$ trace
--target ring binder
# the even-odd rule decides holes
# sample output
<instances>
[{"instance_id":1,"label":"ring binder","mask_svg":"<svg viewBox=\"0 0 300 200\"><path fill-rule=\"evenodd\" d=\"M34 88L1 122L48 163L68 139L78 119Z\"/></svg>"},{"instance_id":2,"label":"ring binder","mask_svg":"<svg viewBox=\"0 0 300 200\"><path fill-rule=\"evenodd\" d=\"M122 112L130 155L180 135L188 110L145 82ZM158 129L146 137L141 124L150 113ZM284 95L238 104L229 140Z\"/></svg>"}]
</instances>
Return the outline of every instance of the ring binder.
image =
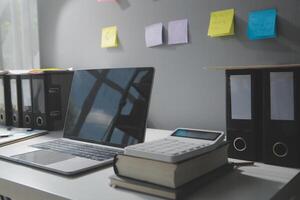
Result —
<instances>
[{"instance_id":1,"label":"ring binder","mask_svg":"<svg viewBox=\"0 0 300 200\"><path fill-rule=\"evenodd\" d=\"M11 105L10 90L9 77L6 75L0 75L0 124L3 125L10 126L12 122L11 119Z\"/></svg>"},{"instance_id":2,"label":"ring binder","mask_svg":"<svg viewBox=\"0 0 300 200\"><path fill-rule=\"evenodd\" d=\"M292 167L300 167L300 154L299 150L300 134L300 118L299 114L300 88L300 81L299 70L296 68L288 68L286 69L272 69L264 70L263 76L264 86L263 128L263 160L265 163L278 165Z\"/></svg>"},{"instance_id":3,"label":"ring binder","mask_svg":"<svg viewBox=\"0 0 300 200\"><path fill-rule=\"evenodd\" d=\"M261 93L261 75L260 71L254 70L226 70L226 89L227 127L227 140L230 141L229 154L230 157L247 160L257 161L261 160L261 151L262 146L261 143L262 139L261 128L261 109L260 105Z\"/></svg>"},{"instance_id":4,"label":"ring binder","mask_svg":"<svg viewBox=\"0 0 300 200\"><path fill-rule=\"evenodd\" d=\"M64 125L64 121L67 107L69 94L73 75L73 72L69 71L49 71L38 74L33 74L31 82L32 84L33 111L33 124L34 128L39 129L54 130L58 130L62 129Z\"/></svg>"},{"instance_id":5,"label":"ring binder","mask_svg":"<svg viewBox=\"0 0 300 200\"><path fill-rule=\"evenodd\" d=\"M22 110L23 116L22 114L23 123L23 127L26 128L33 128L33 121L32 106L32 102L31 83L31 75L21 75L22 101Z\"/></svg>"},{"instance_id":6,"label":"ring binder","mask_svg":"<svg viewBox=\"0 0 300 200\"><path fill-rule=\"evenodd\" d=\"M15 127L22 127L23 125L22 121L23 117L22 110L22 99L21 84L20 75L9 75L10 79L10 94L11 98L12 116L12 125Z\"/></svg>"}]
</instances>

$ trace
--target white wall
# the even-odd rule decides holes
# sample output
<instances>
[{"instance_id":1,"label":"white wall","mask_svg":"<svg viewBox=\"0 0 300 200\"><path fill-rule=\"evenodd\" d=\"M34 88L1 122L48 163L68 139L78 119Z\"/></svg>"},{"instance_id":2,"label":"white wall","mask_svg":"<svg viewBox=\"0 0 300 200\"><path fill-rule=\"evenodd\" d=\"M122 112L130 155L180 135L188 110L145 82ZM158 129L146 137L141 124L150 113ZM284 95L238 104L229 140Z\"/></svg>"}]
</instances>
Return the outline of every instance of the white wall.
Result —
<instances>
[{"instance_id":1,"label":"white wall","mask_svg":"<svg viewBox=\"0 0 300 200\"><path fill-rule=\"evenodd\" d=\"M202 69L202 67L225 65L242 65L292 63L300 63L300 41L299 32L300 24L299 20L300 2L296 0L246 0L240 1L232 0L119 0L119 4L99 3L94 0L38 0L40 36L41 63L45 66L74 67L86 68L124 66L153 66L157 69L149 117L149 123L151 127L171 129L181 126L188 127L214 129L225 129L225 80L223 71L211 71ZM166 46L154 48L146 48L144 41L144 27L153 23L162 22L166 25L168 21L188 17L190 25L190 45ZM277 8L279 15L279 37L275 39L259 41L249 41L246 37L248 11L257 9L272 8ZM209 21L209 15L211 11L226 8L236 8L236 36L212 39L207 36L207 29ZM120 47L116 49L100 49L100 32L101 28L109 25L117 25L119 30Z\"/></svg>"}]
</instances>

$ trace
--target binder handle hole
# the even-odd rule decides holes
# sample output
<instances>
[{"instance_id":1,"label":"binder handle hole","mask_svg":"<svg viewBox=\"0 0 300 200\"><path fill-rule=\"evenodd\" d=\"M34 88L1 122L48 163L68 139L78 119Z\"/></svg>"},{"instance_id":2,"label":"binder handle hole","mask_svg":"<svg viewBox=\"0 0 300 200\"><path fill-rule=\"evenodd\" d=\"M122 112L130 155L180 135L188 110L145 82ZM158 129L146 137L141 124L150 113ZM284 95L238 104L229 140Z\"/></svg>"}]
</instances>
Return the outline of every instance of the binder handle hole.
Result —
<instances>
[{"instance_id":1,"label":"binder handle hole","mask_svg":"<svg viewBox=\"0 0 300 200\"><path fill-rule=\"evenodd\" d=\"M288 154L288 147L285 143L281 142L278 142L274 144L273 147L273 154L277 157L282 158L287 156Z\"/></svg>"},{"instance_id":2,"label":"binder handle hole","mask_svg":"<svg viewBox=\"0 0 300 200\"><path fill-rule=\"evenodd\" d=\"M0 115L0 120L3 121L4 120L4 116L2 112Z\"/></svg>"},{"instance_id":3,"label":"binder handle hole","mask_svg":"<svg viewBox=\"0 0 300 200\"><path fill-rule=\"evenodd\" d=\"M16 123L17 123L17 119L16 115L13 115L13 122Z\"/></svg>"},{"instance_id":4,"label":"binder handle hole","mask_svg":"<svg viewBox=\"0 0 300 200\"><path fill-rule=\"evenodd\" d=\"M236 138L235 138L233 142L234 149L237 151L242 152L246 150L247 148L247 144L244 138L240 137Z\"/></svg>"},{"instance_id":5,"label":"binder handle hole","mask_svg":"<svg viewBox=\"0 0 300 200\"><path fill-rule=\"evenodd\" d=\"M43 118L39 116L38 118L37 116L36 122L38 126L42 126L43 124Z\"/></svg>"},{"instance_id":6,"label":"binder handle hole","mask_svg":"<svg viewBox=\"0 0 300 200\"><path fill-rule=\"evenodd\" d=\"M26 124L30 124L31 120L30 116L29 115L25 115L25 122Z\"/></svg>"}]
</instances>

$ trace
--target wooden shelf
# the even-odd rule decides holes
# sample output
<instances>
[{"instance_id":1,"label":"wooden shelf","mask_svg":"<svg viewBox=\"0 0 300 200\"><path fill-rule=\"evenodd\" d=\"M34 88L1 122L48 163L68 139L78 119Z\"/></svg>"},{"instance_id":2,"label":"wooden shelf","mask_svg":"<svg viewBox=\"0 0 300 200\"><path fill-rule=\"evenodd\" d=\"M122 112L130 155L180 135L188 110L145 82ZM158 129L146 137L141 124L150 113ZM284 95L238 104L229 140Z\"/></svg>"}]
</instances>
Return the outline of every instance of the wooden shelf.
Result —
<instances>
[{"instance_id":1,"label":"wooden shelf","mask_svg":"<svg viewBox=\"0 0 300 200\"><path fill-rule=\"evenodd\" d=\"M274 68L281 68L296 67L300 67L300 64L275 64L271 65L254 65L238 66L217 66L207 67L203 67L203 69L210 70L230 70L247 69L257 69Z\"/></svg>"}]
</instances>

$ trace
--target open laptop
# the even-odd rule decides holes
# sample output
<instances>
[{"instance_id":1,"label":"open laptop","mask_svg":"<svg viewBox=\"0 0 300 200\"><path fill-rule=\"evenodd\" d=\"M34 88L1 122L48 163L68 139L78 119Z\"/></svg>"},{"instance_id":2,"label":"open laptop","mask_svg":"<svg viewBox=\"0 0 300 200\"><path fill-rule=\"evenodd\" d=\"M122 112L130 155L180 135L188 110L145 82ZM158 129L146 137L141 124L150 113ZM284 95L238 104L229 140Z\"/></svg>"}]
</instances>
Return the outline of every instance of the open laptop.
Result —
<instances>
[{"instance_id":1,"label":"open laptop","mask_svg":"<svg viewBox=\"0 0 300 200\"><path fill-rule=\"evenodd\" d=\"M82 70L75 71L71 88L68 107L65 124L63 138L58 139L32 145L17 151L13 148L10 150L0 151L0 157L23 164L36 167L65 175L72 175L101 166L112 163L114 155L123 151L124 147L144 141L147 116L154 74L154 68L115 68L111 69L104 69Z\"/></svg>"}]
</instances>

